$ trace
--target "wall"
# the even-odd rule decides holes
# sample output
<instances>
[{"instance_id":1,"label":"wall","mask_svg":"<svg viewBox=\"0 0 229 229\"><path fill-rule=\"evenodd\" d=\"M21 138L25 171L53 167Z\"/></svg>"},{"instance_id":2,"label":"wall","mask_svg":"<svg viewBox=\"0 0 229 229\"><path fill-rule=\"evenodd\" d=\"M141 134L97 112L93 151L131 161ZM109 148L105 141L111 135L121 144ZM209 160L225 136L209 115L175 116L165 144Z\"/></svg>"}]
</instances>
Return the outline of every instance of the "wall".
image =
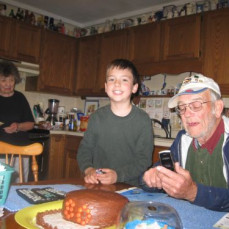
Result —
<instances>
[{"instance_id":1,"label":"wall","mask_svg":"<svg viewBox=\"0 0 229 229\"><path fill-rule=\"evenodd\" d=\"M25 91L25 80L26 74L21 72L20 71L21 78L22 76L22 81L20 84L16 85L15 89L22 92L26 97L32 109L34 104L43 104L44 112L48 106L48 100L51 99L56 99L60 100L59 106L65 106L65 111L69 111L74 107L81 109L83 112L84 110L84 102L86 102L79 97L74 97L64 96L49 94L34 92L29 92Z\"/></svg>"},{"instance_id":2,"label":"wall","mask_svg":"<svg viewBox=\"0 0 229 229\"><path fill-rule=\"evenodd\" d=\"M44 111L48 106L48 99L56 99L60 100L60 106L65 106L65 110L66 112L70 111L73 107L76 107L84 112L84 108L85 100L84 100L79 97L74 97L64 96L49 94L34 92L29 92L25 91L25 80L26 74L21 72L20 74L22 78L22 82L20 84L16 85L16 90L21 91L26 97L32 109L34 104L38 104L39 103L43 104ZM162 87L162 85L164 81L164 76L163 74L159 74L152 77L151 76L151 80L144 81L144 83L151 91L153 90L157 92L158 90L159 92ZM188 76L191 73L188 72L177 75L167 75L166 78L166 85L165 89L169 89L174 88L181 82L183 81L184 77ZM109 100L106 98L87 98L90 99L98 99L99 101L100 106L103 106L109 103ZM229 107L229 98L223 98L225 105L225 107Z\"/></svg>"}]
</instances>

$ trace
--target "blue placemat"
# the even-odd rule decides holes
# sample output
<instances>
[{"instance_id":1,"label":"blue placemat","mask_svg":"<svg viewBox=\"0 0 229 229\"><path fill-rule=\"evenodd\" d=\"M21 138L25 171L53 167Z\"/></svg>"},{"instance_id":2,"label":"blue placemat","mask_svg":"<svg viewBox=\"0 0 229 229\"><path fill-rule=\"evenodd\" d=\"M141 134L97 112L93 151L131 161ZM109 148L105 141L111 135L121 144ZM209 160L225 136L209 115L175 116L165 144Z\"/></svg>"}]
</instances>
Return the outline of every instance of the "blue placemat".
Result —
<instances>
[{"instance_id":1,"label":"blue placemat","mask_svg":"<svg viewBox=\"0 0 229 229\"><path fill-rule=\"evenodd\" d=\"M146 192L141 189L132 189L134 190L130 190L120 193L125 196L131 201L151 201L163 203L171 206L174 207L179 215L182 222L183 226L184 229L214 229L213 225L221 218L226 214L228 213L224 212L218 212L209 210L192 204L187 201L175 199L168 196L168 195L161 193L152 193Z\"/></svg>"},{"instance_id":2,"label":"blue placemat","mask_svg":"<svg viewBox=\"0 0 229 229\"><path fill-rule=\"evenodd\" d=\"M67 192L75 190L84 189L84 187L80 185L61 184L57 184L59 185L23 185L11 186L9 191L7 199L3 207L12 212L13 212L17 211L21 209L32 205L22 198L17 194L16 189L23 188L30 188L28 189L36 188L40 188L51 187L57 189L57 190Z\"/></svg>"}]
</instances>

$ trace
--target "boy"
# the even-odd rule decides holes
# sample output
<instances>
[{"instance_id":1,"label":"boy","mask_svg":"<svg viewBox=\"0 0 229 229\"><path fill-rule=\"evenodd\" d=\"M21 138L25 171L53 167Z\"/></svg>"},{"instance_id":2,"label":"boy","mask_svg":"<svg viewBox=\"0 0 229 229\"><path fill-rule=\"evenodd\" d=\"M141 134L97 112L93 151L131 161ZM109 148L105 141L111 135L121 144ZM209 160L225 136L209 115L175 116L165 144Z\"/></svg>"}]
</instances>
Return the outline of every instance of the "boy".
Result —
<instances>
[{"instance_id":1,"label":"boy","mask_svg":"<svg viewBox=\"0 0 229 229\"><path fill-rule=\"evenodd\" d=\"M96 184L100 183L105 184L113 184L117 182L124 182L133 185L138 186L138 177L152 164L153 140L152 125L149 117L146 112L138 108L132 104L132 97L138 93L140 85L140 79L137 71L132 62L124 59L116 59L108 66L106 74L105 90L110 100L110 104L99 109L90 116L88 128L80 145L77 156L78 163L81 170L85 176L85 183Z\"/></svg>"}]
</instances>

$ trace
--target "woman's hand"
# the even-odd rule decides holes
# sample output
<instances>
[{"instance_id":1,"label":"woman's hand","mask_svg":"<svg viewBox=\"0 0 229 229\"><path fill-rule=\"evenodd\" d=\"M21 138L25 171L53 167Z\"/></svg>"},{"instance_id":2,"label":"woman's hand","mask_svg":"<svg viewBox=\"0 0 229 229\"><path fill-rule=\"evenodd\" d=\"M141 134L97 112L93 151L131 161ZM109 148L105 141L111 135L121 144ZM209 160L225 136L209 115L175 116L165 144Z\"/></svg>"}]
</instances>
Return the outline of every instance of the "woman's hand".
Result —
<instances>
[{"instance_id":1,"label":"woman's hand","mask_svg":"<svg viewBox=\"0 0 229 229\"><path fill-rule=\"evenodd\" d=\"M21 131L27 131L33 129L34 125L34 122L29 122L17 123L15 122L13 123L9 126L4 128L5 132L11 134L11 133L15 133Z\"/></svg>"},{"instance_id":2,"label":"woman's hand","mask_svg":"<svg viewBox=\"0 0 229 229\"><path fill-rule=\"evenodd\" d=\"M16 123L13 123L9 126L4 128L5 132L11 134L11 133L15 133L18 132L18 126L19 124L15 122Z\"/></svg>"}]
</instances>

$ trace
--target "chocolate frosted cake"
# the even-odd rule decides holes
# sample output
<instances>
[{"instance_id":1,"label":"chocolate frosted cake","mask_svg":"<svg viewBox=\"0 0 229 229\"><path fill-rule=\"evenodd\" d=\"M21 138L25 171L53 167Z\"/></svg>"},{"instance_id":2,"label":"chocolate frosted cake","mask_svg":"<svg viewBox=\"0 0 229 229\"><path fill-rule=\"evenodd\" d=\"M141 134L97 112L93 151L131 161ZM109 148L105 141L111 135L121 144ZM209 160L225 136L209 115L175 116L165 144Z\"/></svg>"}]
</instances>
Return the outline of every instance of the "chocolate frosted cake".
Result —
<instances>
[{"instance_id":1,"label":"chocolate frosted cake","mask_svg":"<svg viewBox=\"0 0 229 229\"><path fill-rule=\"evenodd\" d=\"M36 220L37 224L41 226L46 229L63 228L67 229L65 223L74 224L68 227L70 228L81 228L83 225L86 228L104 228L110 226L119 224L119 217L120 213L123 208L128 202L127 198L117 193L107 191L97 190L89 190L80 190L69 192L66 196L63 203L62 209L58 211L48 211L37 214ZM59 225L63 223L63 227Z\"/></svg>"}]
</instances>

